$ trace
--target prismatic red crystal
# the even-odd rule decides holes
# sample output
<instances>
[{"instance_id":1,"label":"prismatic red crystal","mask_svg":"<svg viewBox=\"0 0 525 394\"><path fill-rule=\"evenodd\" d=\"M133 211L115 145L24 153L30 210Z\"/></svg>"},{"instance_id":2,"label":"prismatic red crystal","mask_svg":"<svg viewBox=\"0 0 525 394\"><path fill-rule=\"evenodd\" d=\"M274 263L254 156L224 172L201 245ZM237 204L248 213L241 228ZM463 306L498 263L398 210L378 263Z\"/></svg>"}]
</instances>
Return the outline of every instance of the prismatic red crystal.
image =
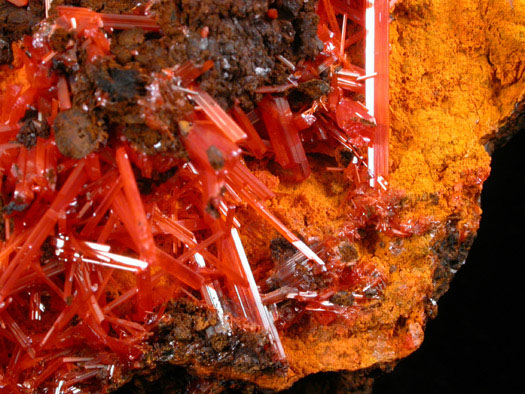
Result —
<instances>
[{"instance_id":1,"label":"prismatic red crystal","mask_svg":"<svg viewBox=\"0 0 525 394\"><path fill-rule=\"evenodd\" d=\"M289 105L286 99L281 97L273 97L267 96L259 105L270 138L277 162L287 169L291 169L297 181L305 180L310 174L310 170L305 152L297 129L293 120L293 116Z\"/></svg>"},{"instance_id":2,"label":"prismatic red crystal","mask_svg":"<svg viewBox=\"0 0 525 394\"><path fill-rule=\"evenodd\" d=\"M375 110L374 115L376 119L377 125L374 137L375 163L376 177L384 177L388 176L389 168L389 126L390 122L389 117L389 81L388 77L389 63L389 2L385 1L378 1L375 7L375 24L376 28L375 45L375 54L376 74L374 88L374 102Z\"/></svg>"},{"instance_id":3,"label":"prismatic red crystal","mask_svg":"<svg viewBox=\"0 0 525 394\"><path fill-rule=\"evenodd\" d=\"M148 16L138 15L115 14L105 13L97 13L87 8L64 6L58 6L57 8L60 16L66 17L67 19L75 18L75 23L83 28L86 26L110 28L118 30L122 30L134 28L138 28L149 31L159 31L160 28L154 19Z\"/></svg>"},{"instance_id":4,"label":"prismatic red crystal","mask_svg":"<svg viewBox=\"0 0 525 394\"><path fill-rule=\"evenodd\" d=\"M57 148L53 133L46 139L38 137L32 147L16 142L30 107L51 125L58 113L72 108L75 81L55 71L51 60L57 55L45 34L37 31L38 41L27 36L13 46L13 74L28 83L9 84L0 94L0 192L5 208L2 214L4 239L0 240L0 389L23 393L47 390L74 392L95 379L113 379L118 367L131 368L142 358L144 343L163 314L168 300L186 296L216 311L219 323L212 330L228 334L239 321L266 333L274 359L285 363L286 355L279 333L308 312L323 325L341 318L351 323L358 312L360 296L370 287L379 294L384 290L385 275L371 263L361 262L353 269L325 262L326 244L309 245L281 222L266 202L276 196L251 170L254 159L273 161L292 174L297 183L310 177L309 153L325 152L339 145L353 154L353 161L345 168L335 168L353 184L347 196L354 204L348 210L349 223L343 228L346 238L357 239L364 227L401 237L424 230L426 223L399 222L387 214L390 206L370 183L385 186L388 173L388 1L321 0L318 4L318 34L325 46L317 58L294 63L280 55L275 59L291 73L281 85L257 87L254 92L266 95L249 114L236 103L226 112L212 96L199 88L198 79L215 66L212 59L196 65L192 60L151 74L151 88L139 105L147 125L156 130L170 131L158 113L171 99L158 87L166 87L183 94L194 106L191 114L174 122L189 157L182 159L165 154L147 155L121 135L81 160L64 157ZM111 56L110 31L136 28L163 34L152 16L98 13L86 8L58 6L58 17L49 22L74 34L91 64ZM235 212L246 205L297 249L295 256L275 266L263 281L253 272L241 241L243 222ZM331 90L308 107L295 108L285 95L302 83L318 79L327 74ZM313 292L305 288L300 272L315 275L331 269L339 276L331 288ZM177 166L177 172L147 195L140 194L140 177L148 180ZM332 303L329 298L338 290L347 291L357 300L357 306L345 307ZM364 67L352 64L345 53L364 40ZM277 307L283 300L294 300L294 307ZM271 20L280 17L272 7L267 15ZM202 27L201 38L209 38L210 28ZM27 1L8 0L18 6L27 6ZM270 290L268 282L280 284Z\"/></svg>"},{"instance_id":5,"label":"prismatic red crystal","mask_svg":"<svg viewBox=\"0 0 525 394\"><path fill-rule=\"evenodd\" d=\"M28 0L7 0L10 2L15 5L20 7L25 6L28 4Z\"/></svg>"}]
</instances>

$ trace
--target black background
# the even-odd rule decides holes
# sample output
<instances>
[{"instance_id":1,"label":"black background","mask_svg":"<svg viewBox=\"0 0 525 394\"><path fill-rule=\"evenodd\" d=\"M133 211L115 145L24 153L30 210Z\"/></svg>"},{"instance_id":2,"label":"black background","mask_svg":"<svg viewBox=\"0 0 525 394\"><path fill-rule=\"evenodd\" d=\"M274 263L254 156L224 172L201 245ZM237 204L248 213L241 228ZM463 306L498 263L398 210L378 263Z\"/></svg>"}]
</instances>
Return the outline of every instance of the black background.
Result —
<instances>
[{"instance_id":1,"label":"black background","mask_svg":"<svg viewBox=\"0 0 525 394\"><path fill-rule=\"evenodd\" d=\"M492 171L484 186L482 197L483 214L479 231L466 263L459 271L453 281L450 290L440 299L438 317L427 325L425 343L413 355L399 363L394 372L376 380L373 394L404 394L419 393L423 394L484 393L525 393L522 381L525 376L522 348L525 326L520 320L525 313L524 285L525 241L525 129L493 154Z\"/></svg>"}]
</instances>

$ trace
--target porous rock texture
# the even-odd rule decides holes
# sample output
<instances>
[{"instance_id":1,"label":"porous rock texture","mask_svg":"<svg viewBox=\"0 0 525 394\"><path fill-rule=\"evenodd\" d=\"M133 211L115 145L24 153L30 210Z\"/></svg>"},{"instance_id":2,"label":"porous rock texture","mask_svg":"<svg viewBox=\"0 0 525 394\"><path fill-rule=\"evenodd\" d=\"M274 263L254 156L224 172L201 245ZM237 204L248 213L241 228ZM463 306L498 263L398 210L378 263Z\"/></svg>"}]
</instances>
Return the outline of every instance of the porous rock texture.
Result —
<instances>
[{"instance_id":1,"label":"porous rock texture","mask_svg":"<svg viewBox=\"0 0 525 394\"><path fill-rule=\"evenodd\" d=\"M13 57L11 50L11 43L21 39L24 34L31 34L32 28L44 17L44 6L42 1L38 0L29 0L27 7L18 7L7 1L0 2L0 65L11 62Z\"/></svg>"},{"instance_id":2,"label":"porous rock texture","mask_svg":"<svg viewBox=\"0 0 525 394\"><path fill-rule=\"evenodd\" d=\"M425 324L438 313L436 301L447 291L451 279L464 262L477 231L481 214L480 195L484 181L490 173L490 153L523 125L525 85L525 0L403 0L396 3L391 13L390 102L391 111L390 174L390 190L404 191L395 208L403 219L423 220L431 226L423 235L395 239L378 232L373 242L363 239L352 244L352 249L362 261L370 261L386 275L386 288L379 300L365 305L353 325L337 321L330 325L321 325L313 318L305 320L282 333L281 337L289 363L286 373L252 371L245 373L236 368L191 365L191 374L217 382L211 388L212 392L228 391L227 387L249 387L268 392L284 390L305 376L323 371L341 371L340 375L327 375L331 383L315 385L311 379L293 386L288 392L364 392L371 390L373 371L389 368L416 350L423 342ZM322 158L312 159L313 175L300 185L281 182L262 166L251 168L277 193L271 207L288 227L305 238L324 238L339 231L347 219L343 210L344 186L338 178L318 169L326 165ZM260 221L254 220L242 230L250 261L260 261L262 251L267 251L275 234ZM124 390L149 389L139 378L127 385Z\"/></svg>"}]
</instances>

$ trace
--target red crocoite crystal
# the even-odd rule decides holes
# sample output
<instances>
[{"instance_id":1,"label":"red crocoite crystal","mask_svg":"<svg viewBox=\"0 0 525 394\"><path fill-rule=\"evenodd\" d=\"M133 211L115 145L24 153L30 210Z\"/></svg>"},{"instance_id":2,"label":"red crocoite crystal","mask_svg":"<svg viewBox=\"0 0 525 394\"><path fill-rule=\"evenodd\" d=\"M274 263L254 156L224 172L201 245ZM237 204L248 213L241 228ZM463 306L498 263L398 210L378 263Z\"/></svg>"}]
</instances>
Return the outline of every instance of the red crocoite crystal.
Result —
<instances>
[{"instance_id":1,"label":"red crocoite crystal","mask_svg":"<svg viewBox=\"0 0 525 394\"><path fill-rule=\"evenodd\" d=\"M260 102L259 107L268 132L275 156L276 161L284 168L292 170L297 181L303 180L309 177L310 171L305 152L297 129L294 122L293 117L288 101L282 97L275 97L267 96Z\"/></svg>"},{"instance_id":2,"label":"red crocoite crystal","mask_svg":"<svg viewBox=\"0 0 525 394\"><path fill-rule=\"evenodd\" d=\"M372 27L364 22L371 3L363 1L321 0L318 5L320 20L318 33L325 47L315 60L294 64L281 56L280 60L291 72L286 85L260 87L254 92L266 94L254 112L246 114L238 104L228 112L198 86L198 78L215 66L212 60L199 65L191 61L152 75L152 87L171 84L195 104L193 113L177 122L189 161L163 154L147 156L123 137L80 160L67 158L58 151L52 131L50 139L37 138L35 145L29 148L15 142L29 108L36 108L40 117L52 124L58 112L71 109L73 81L53 70L51 42L39 32L39 41L28 36L14 46L13 74L28 84L10 84L0 95L0 191L4 205L0 259L0 389L25 394L43 388L65 393L96 379L116 379L121 370L134 367L146 350L144 343L161 317L168 300L186 296L218 312L218 331L231 331L232 320L258 327L266 333L273 358L284 363L287 357L278 333L308 312L324 325L340 318L352 322L359 308L335 305L328 299L340 289L358 296L368 287L379 293L384 289L384 276L370 263L351 271L321 258L327 249L322 245L308 246L277 217L265 203L275 195L250 169L249 157L275 161L300 183L311 175L308 152L325 152L338 146L351 151L355 159L339 171L355 185L348 195L354 202L345 231L350 239L359 237L359 229L372 226L402 237L425 226L398 222L387 214L388 208L381 191L369 188L369 180L388 175L388 1L376 1ZM86 8L60 6L55 24L72 32L92 63L112 56L107 31L138 28L163 34L153 16L96 13ZM297 249L295 255L275 268L271 278L281 286L270 291L267 284L255 279L241 241L242 225L235 212L246 205ZM329 93L316 100L311 108L294 108L282 93L327 74L331 84ZM374 73L366 76L364 68L351 63L345 52L374 31L375 52L366 55L363 63L375 65ZM168 128L157 114L170 100L157 90L141 105L146 123L157 130ZM323 273L331 270L340 276L329 289L317 292L302 289L304 282L299 272ZM147 179L176 167L177 173L147 195L140 193L137 174ZM373 80L373 109L369 106L367 82ZM283 300L294 300L294 307L278 307ZM277 10L269 9L267 18L278 18ZM202 28L202 38L208 38L209 28ZM373 216L366 212L369 206L377 207ZM9 0L22 7L28 2Z\"/></svg>"},{"instance_id":3,"label":"red crocoite crystal","mask_svg":"<svg viewBox=\"0 0 525 394\"><path fill-rule=\"evenodd\" d=\"M102 27L108 29L124 30L128 29L139 28L148 31L160 31L160 28L154 19L148 16L138 15L115 14L105 13L97 13L87 8L64 6L58 6L57 8L60 16L64 17L70 21L74 18L76 26L81 30L94 27Z\"/></svg>"},{"instance_id":4,"label":"red crocoite crystal","mask_svg":"<svg viewBox=\"0 0 525 394\"><path fill-rule=\"evenodd\" d=\"M10 2L15 5L20 7L25 6L28 4L28 0L7 0Z\"/></svg>"}]
</instances>

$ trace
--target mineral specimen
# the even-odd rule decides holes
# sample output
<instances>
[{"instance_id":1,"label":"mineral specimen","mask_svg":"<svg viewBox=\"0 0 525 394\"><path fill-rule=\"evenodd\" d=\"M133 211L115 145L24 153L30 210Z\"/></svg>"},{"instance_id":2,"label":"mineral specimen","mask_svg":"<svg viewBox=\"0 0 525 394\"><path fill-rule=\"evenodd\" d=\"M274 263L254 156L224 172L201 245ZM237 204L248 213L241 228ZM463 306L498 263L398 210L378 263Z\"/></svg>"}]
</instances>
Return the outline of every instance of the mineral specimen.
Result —
<instances>
[{"instance_id":1,"label":"mineral specimen","mask_svg":"<svg viewBox=\"0 0 525 394\"><path fill-rule=\"evenodd\" d=\"M508 114L524 90L523 2L494 1L487 5L446 0L404 0L390 13L388 1L338 0L204 1L186 0L133 1L57 0L35 6L32 1L4 1L0 7L5 24L0 41L0 168L1 216L0 283L0 389L15 393L109 392L127 384L147 389L147 381L165 381L162 389L192 392L219 392L233 388L283 389L310 373L339 370L355 371L355 383L365 371L388 366L417 349L423 340L423 328L474 238L479 219L478 197L489 170L489 158L480 142L492 142L495 123ZM42 19L30 24L11 17ZM181 379L168 379L177 370Z\"/></svg>"}]
</instances>

